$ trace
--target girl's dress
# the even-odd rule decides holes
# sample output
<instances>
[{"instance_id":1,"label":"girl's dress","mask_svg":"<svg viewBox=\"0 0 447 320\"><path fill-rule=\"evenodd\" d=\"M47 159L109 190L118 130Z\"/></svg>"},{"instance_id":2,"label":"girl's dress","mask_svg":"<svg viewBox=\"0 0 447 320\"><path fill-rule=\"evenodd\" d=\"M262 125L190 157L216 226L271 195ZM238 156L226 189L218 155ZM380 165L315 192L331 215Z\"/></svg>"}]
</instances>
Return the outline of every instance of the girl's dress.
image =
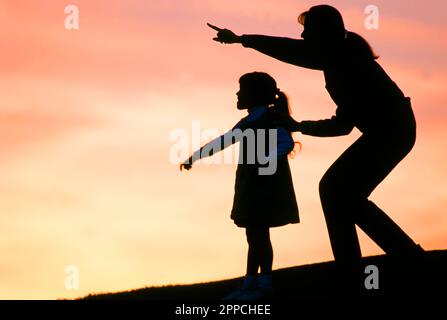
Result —
<instances>
[{"instance_id":1,"label":"girl's dress","mask_svg":"<svg viewBox=\"0 0 447 320\"><path fill-rule=\"evenodd\" d=\"M214 151L223 149L236 141L240 142L239 162L236 173L235 190L231 217L236 225L243 228L256 226L269 227L276 227L299 222L298 208L287 156L294 146L294 142L290 134L286 129L274 125L273 109L266 106L260 106L250 109L250 114L238 122L233 128L224 135L212 141L208 145L214 145ZM268 157L276 157L276 170L271 174L260 174L259 168L273 165L253 158L248 152L258 154L257 149L260 143L265 143L262 150ZM249 129L253 130L256 143L253 147L253 139L250 146L244 138L238 139L235 133L237 128L242 131L242 138ZM277 129L277 142L272 154L266 154L269 150L269 129ZM259 130L266 130L264 135L256 134ZM196 151L195 158L199 156Z\"/></svg>"}]
</instances>

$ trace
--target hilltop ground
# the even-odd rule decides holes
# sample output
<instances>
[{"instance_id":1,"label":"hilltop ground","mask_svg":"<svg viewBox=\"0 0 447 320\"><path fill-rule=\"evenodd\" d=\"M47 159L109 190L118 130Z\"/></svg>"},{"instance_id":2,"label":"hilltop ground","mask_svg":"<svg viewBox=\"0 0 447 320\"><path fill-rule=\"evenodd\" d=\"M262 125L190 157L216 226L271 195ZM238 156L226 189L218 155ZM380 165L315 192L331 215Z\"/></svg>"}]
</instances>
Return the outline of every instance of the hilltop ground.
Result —
<instances>
[{"instance_id":1,"label":"hilltop ground","mask_svg":"<svg viewBox=\"0 0 447 320\"><path fill-rule=\"evenodd\" d=\"M337 276L333 262L328 262L287 268L275 270L273 274L275 293L273 299L282 300L327 299L346 297L353 297L362 299L403 298L419 299L424 298L430 298L447 299L447 250L428 251L423 262L410 261L404 262L394 260L384 256L367 257L363 259L364 265L377 265L379 272L379 290L362 290L352 295L346 295L343 279ZM92 294L83 298L87 300L185 300L219 300L241 284L241 277L227 280L186 285L176 285L157 287L149 287L123 292L99 294ZM369 275L365 274L364 279Z\"/></svg>"}]
</instances>

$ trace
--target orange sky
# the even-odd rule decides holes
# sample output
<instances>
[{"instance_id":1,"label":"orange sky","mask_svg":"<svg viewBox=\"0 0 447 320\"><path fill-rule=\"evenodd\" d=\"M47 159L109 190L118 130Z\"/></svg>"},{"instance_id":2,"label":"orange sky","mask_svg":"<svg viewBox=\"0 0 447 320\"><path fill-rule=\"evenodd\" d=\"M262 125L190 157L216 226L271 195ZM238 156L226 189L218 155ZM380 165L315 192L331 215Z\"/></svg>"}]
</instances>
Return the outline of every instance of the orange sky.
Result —
<instances>
[{"instance_id":1,"label":"orange sky","mask_svg":"<svg viewBox=\"0 0 447 320\"><path fill-rule=\"evenodd\" d=\"M177 165L169 162L169 133L179 127L191 131L192 121L200 120L202 129L215 128L222 132L246 114L235 109L239 75L256 70L269 72L289 95L295 119L317 119L330 117L336 108L325 91L322 73L284 64L238 45L221 45L211 40L215 33L204 25L208 21L241 33L256 33L299 37L301 29L296 22L296 15L318 2L278 0L221 1L177 0L83 1L5 0L0 3L0 150L1 154L0 171L0 298L70 298L93 292L122 290L152 285L207 281L243 275L245 270L246 244L243 230L235 227L230 218L236 165L196 165L191 172L179 172ZM364 29L364 9L370 1L326 1L341 9L347 28L366 36L380 57L379 62L412 100L418 123L418 139L414 150L373 193L372 198L418 242L428 249L442 249L447 247L447 195L446 139L447 27L444 1L426 1L415 4L403 1L374 1L380 11L380 30ZM295 160L290 160L302 223L274 229L272 235L275 254L274 268L331 260L332 256L318 195L318 181L332 162L360 134L356 131L347 137L322 139L297 135L304 148ZM80 11L80 30L65 30L64 6L76 3ZM74 264L79 270L79 290L66 290L64 268ZM362 249L365 255L381 253L379 249L361 233Z\"/></svg>"}]
</instances>

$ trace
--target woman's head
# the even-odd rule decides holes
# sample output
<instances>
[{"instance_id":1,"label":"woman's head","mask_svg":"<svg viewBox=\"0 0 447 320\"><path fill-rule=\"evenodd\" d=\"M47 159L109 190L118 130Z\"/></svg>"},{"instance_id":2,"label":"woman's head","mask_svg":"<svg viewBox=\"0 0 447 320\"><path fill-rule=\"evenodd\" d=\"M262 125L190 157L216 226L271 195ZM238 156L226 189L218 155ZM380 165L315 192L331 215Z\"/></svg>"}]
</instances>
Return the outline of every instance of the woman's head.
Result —
<instances>
[{"instance_id":1,"label":"woman's head","mask_svg":"<svg viewBox=\"0 0 447 320\"><path fill-rule=\"evenodd\" d=\"M328 5L318 5L312 7L307 11L300 14L298 18L299 23L304 26L304 30L302 34L302 38L310 42L330 42L343 40L345 37L345 28L342 16L336 8Z\"/></svg>"},{"instance_id":2,"label":"woman's head","mask_svg":"<svg viewBox=\"0 0 447 320\"><path fill-rule=\"evenodd\" d=\"M324 52L330 52L327 48L334 45L344 43L350 53L356 56L365 57L376 59L378 58L369 44L365 39L356 33L352 32L346 30L341 13L334 7L327 5L318 5L312 7L307 11L300 14L298 18L298 22L305 27L301 35L303 39L310 43L317 48L324 50Z\"/></svg>"}]
</instances>

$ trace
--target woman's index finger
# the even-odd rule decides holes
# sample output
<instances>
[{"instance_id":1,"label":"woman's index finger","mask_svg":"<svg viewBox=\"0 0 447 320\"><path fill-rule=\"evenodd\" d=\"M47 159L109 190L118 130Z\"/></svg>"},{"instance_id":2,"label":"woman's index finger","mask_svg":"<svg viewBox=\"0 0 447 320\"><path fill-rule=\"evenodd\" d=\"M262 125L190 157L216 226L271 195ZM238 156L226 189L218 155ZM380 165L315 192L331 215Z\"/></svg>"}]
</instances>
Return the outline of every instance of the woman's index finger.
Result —
<instances>
[{"instance_id":1,"label":"woman's index finger","mask_svg":"<svg viewBox=\"0 0 447 320\"><path fill-rule=\"evenodd\" d=\"M217 31L221 31L224 30L220 28L209 23L207 23L208 26L213 29Z\"/></svg>"}]
</instances>

